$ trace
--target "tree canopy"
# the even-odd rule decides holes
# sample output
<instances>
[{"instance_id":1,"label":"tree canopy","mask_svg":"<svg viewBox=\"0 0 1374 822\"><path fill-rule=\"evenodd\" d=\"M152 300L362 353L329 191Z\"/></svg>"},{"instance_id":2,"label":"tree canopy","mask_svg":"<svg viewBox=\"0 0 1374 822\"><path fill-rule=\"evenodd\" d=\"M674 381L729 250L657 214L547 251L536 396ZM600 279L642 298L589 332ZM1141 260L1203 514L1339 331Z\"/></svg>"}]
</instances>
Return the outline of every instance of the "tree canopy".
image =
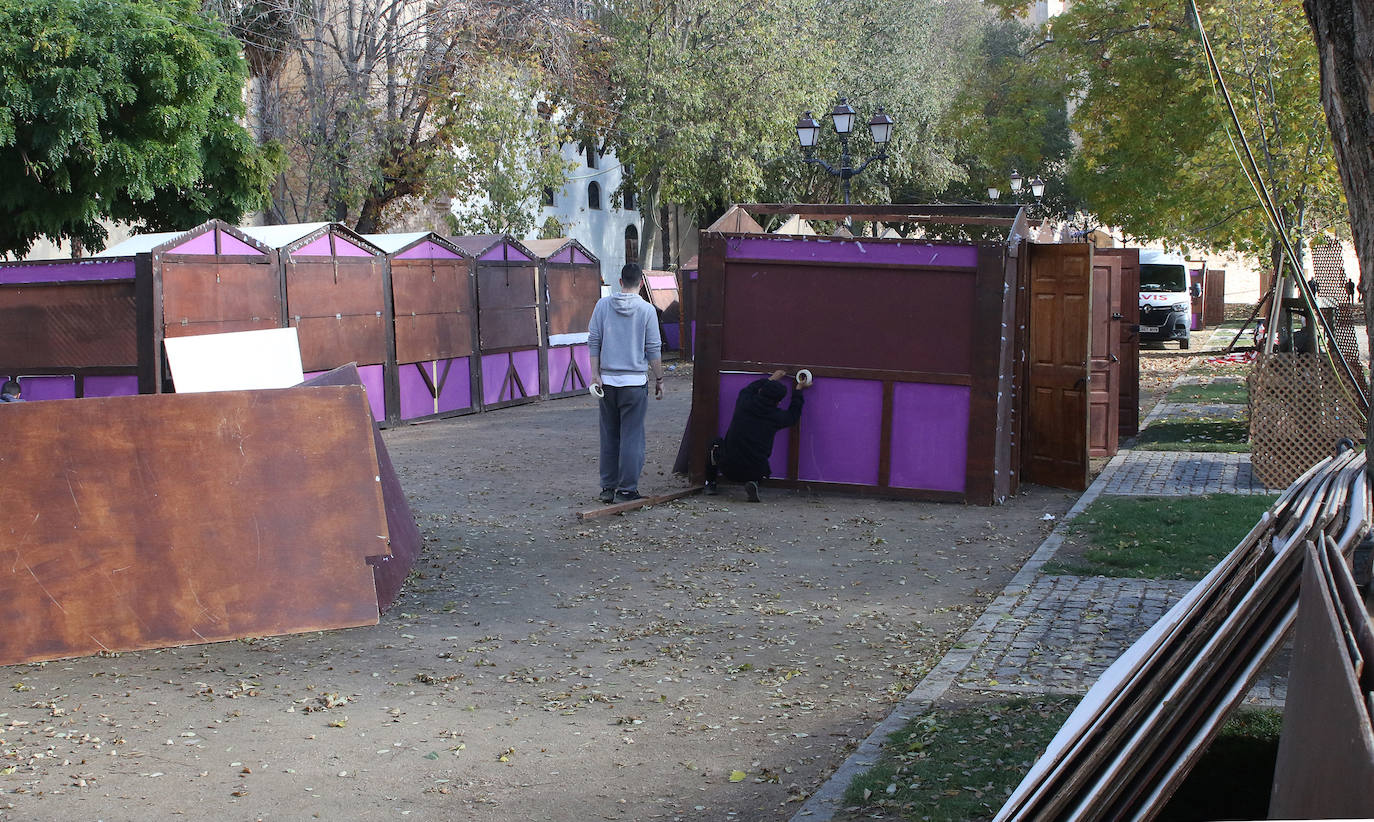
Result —
<instances>
[{"instance_id":1,"label":"tree canopy","mask_svg":"<svg viewBox=\"0 0 1374 822\"><path fill-rule=\"evenodd\" d=\"M1035 62L1042 82L1056 82L1070 105L1070 124L1081 143L1070 164L1067 183L1104 224L1117 225L1135 237L1195 246L1269 252L1276 241L1236 155L1239 137L1211 80L1189 4L1173 0L1082 0L1054 19L1043 33ZM1295 240L1336 227L1345 209L1318 95L1317 58L1297 0L1218 0L1201 4L1201 16L1239 110L1243 128ZM1006 12L1024 5L1020 0L997 0Z\"/></svg>"},{"instance_id":2,"label":"tree canopy","mask_svg":"<svg viewBox=\"0 0 1374 822\"><path fill-rule=\"evenodd\" d=\"M214 216L231 221L266 203L266 188L276 168L273 148L258 145L239 123L244 114L242 90L246 72L238 42L188 0L28 0L0 5L0 166L6 181L0 188L0 253L23 255L39 238L74 241L99 250L107 238L101 220L122 220L150 229L184 228Z\"/></svg>"}]
</instances>

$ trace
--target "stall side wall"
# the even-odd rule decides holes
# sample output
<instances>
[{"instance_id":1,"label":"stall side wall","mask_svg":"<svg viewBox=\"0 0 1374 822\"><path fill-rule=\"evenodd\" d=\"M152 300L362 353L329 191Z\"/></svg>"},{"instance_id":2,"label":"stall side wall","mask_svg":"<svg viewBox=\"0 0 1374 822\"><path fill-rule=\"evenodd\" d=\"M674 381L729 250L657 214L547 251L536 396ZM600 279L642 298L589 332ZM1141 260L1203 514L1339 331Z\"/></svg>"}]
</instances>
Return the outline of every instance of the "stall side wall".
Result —
<instances>
[{"instance_id":1,"label":"stall side wall","mask_svg":"<svg viewBox=\"0 0 1374 822\"><path fill-rule=\"evenodd\" d=\"M773 476L796 483L830 485L909 496L991 503L1012 486L1010 444L998 430L1011 416L1012 276L1004 251L996 247L740 237L710 234L704 236L699 282L701 337L698 354L696 442L724 433L739 388L775 368L808 368L817 376L798 428L779 433L773 453ZM694 467L705 467L695 454Z\"/></svg>"},{"instance_id":2,"label":"stall side wall","mask_svg":"<svg viewBox=\"0 0 1374 822\"><path fill-rule=\"evenodd\" d=\"M547 300L544 315L547 319L547 346L545 395L552 397L574 396L585 392L591 379L587 334L592 312L601 294L601 275L599 263L561 263L549 261L544 264L544 290Z\"/></svg>"},{"instance_id":3,"label":"stall side wall","mask_svg":"<svg viewBox=\"0 0 1374 822\"><path fill-rule=\"evenodd\" d=\"M392 258L389 262L395 316L397 404L388 408L388 418L406 421L476 411L480 395L477 385L475 288L470 259L433 256L425 258Z\"/></svg>"}]
</instances>

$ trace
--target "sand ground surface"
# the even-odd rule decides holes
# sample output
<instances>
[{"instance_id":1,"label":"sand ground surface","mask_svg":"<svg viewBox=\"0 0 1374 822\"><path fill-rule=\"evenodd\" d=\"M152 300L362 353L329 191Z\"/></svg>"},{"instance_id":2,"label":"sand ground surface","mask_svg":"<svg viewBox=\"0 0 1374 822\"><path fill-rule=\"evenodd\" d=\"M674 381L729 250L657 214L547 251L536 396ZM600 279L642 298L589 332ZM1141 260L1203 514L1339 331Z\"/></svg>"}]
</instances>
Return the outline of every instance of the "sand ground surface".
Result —
<instances>
[{"instance_id":1,"label":"sand ground surface","mask_svg":"<svg viewBox=\"0 0 1374 822\"><path fill-rule=\"evenodd\" d=\"M267 819L584 820L786 820L961 635L1014 574L1077 495L1031 485L997 508L900 501L764 488L764 503L749 504L738 486L630 514L579 523L574 512L596 507L596 406L585 396L390 430L384 436L425 538L424 550L400 600L374 627L12 666L0 671L0 818L20 820ZM671 372L665 401L651 403L645 494L685 486L670 470L690 407L690 366Z\"/></svg>"}]
</instances>

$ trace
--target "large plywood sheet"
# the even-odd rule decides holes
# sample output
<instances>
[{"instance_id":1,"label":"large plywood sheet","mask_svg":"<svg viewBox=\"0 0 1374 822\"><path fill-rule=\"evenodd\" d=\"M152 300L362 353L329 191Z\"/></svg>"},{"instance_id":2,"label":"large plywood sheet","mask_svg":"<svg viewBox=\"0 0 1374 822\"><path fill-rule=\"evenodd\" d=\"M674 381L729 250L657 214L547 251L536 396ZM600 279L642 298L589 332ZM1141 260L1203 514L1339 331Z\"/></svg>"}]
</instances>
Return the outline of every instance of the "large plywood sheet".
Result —
<instances>
[{"instance_id":1,"label":"large plywood sheet","mask_svg":"<svg viewBox=\"0 0 1374 822\"><path fill-rule=\"evenodd\" d=\"M393 299L397 316L414 314L471 311L469 261L464 259L418 259L410 260L394 258L390 261Z\"/></svg>"},{"instance_id":2,"label":"large plywood sheet","mask_svg":"<svg viewBox=\"0 0 1374 822\"><path fill-rule=\"evenodd\" d=\"M333 317L337 315L374 315L384 311L383 282L380 261L372 258L329 258L323 261L296 259L286 267L286 279L288 310L290 317Z\"/></svg>"},{"instance_id":3,"label":"large plywood sheet","mask_svg":"<svg viewBox=\"0 0 1374 822\"><path fill-rule=\"evenodd\" d=\"M165 325L172 326L182 323L267 320L278 326L281 320L281 296L278 270L274 260L267 258L254 262L225 262L212 259L190 258L195 261L163 261L161 265L163 320Z\"/></svg>"},{"instance_id":4,"label":"large plywood sheet","mask_svg":"<svg viewBox=\"0 0 1374 822\"><path fill-rule=\"evenodd\" d=\"M601 294L602 282L598 267L594 265L569 265L549 264L546 268L546 279L549 303L548 308L549 335L586 333L592 312Z\"/></svg>"},{"instance_id":5,"label":"large plywood sheet","mask_svg":"<svg viewBox=\"0 0 1374 822\"><path fill-rule=\"evenodd\" d=\"M467 356L473 353L472 328L472 318L470 314L424 314L396 317L395 323L396 345L396 358L399 363L409 363Z\"/></svg>"},{"instance_id":6,"label":"large plywood sheet","mask_svg":"<svg viewBox=\"0 0 1374 822\"><path fill-rule=\"evenodd\" d=\"M304 380L299 343L295 327L167 338L164 342L177 393L187 393L282 388L298 385Z\"/></svg>"},{"instance_id":7,"label":"large plywood sheet","mask_svg":"<svg viewBox=\"0 0 1374 822\"><path fill-rule=\"evenodd\" d=\"M281 391L156 395L5 405L0 436L0 618L0 664L372 624L378 621L376 590L367 557L386 554L388 536L372 430L363 389L327 387Z\"/></svg>"}]
</instances>

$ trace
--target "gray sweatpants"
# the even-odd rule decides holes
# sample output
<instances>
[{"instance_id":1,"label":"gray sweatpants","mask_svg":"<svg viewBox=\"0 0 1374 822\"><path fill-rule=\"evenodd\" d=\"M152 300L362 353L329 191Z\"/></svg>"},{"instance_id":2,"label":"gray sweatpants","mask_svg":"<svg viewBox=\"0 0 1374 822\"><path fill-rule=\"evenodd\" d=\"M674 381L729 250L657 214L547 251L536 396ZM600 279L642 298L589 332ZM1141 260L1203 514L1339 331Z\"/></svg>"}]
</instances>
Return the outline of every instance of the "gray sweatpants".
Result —
<instances>
[{"instance_id":1,"label":"gray sweatpants","mask_svg":"<svg viewBox=\"0 0 1374 822\"><path fill-rule=\"evenodd\" d=\"M601 487L637 493L639 479L645 459L645 442L644 423L648 402L648 385L620 387L605 385L605 396L599 400L600 420L600 473Z\"/></svg>"}]
</instances>

